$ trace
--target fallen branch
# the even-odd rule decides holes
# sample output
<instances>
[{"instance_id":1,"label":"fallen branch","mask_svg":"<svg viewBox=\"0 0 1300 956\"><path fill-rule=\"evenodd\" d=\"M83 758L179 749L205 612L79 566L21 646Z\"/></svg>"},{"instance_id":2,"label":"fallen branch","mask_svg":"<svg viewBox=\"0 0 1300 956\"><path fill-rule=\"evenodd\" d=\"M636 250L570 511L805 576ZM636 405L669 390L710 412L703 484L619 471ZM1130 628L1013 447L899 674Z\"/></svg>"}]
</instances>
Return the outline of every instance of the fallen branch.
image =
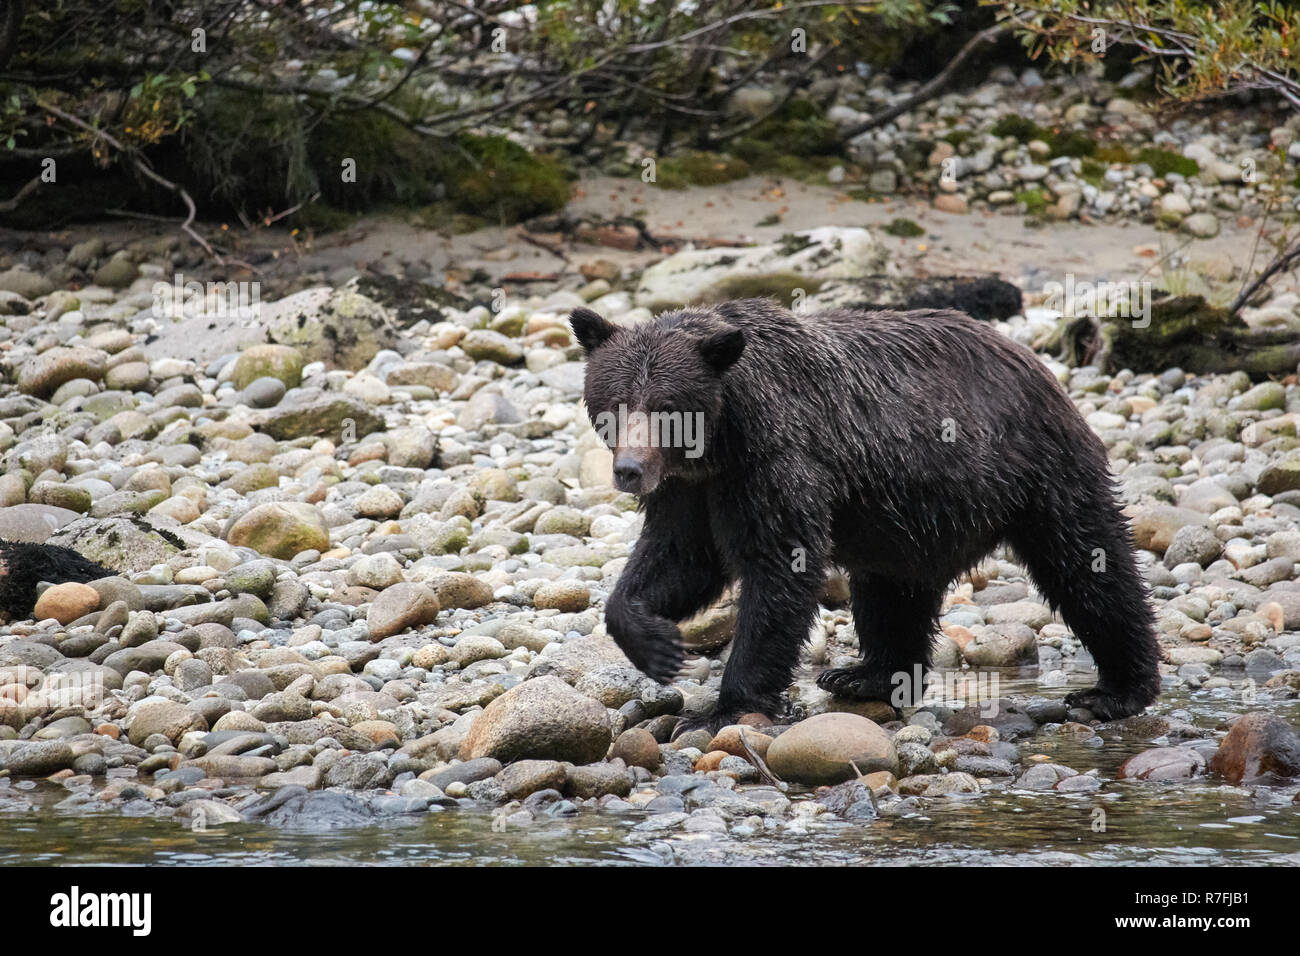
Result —
<instances>
[{"instance_id":1,"label":"fallen branch","mask_svg":"<svg viewBox=\"0 0 1300 956\"><path fill-rule=\"evenodd\" d=\"M40 175L38 174L25 184L11 199L0 202L0 212L10 212L17 208L24 200L29 195L39 187L40 183Z\"/></svg>"},{"instance_id":2,"label":"fallen branch","mask_svg":"<svg viewBox=\"0 0 1300 956\"><path fill-rule=\"evenodd\" d=\"M57 117L105 141L128 157L139 172L180 197L187 207L187 216L178 227L188 235L211 257L222 266L228 264L193 227L197 212L196 205L186 189L155 172L134 152L106 131L97 129L79 118L51 104L46 103L38 99L36 105Z\"/></svg>"},{"instance_id":3,"label":"fallen branch","mask_svg":"<svg viewBox=\"0 0 1300 956\"><path fill-rule=\"evenodd\" d=\"M1243 370L1254 379L1293 373L1300 362L1300 338L1288 328L1251 329L1235 314L1207 303L1202 296L1165 296L1150 303L1149 314L1140 321L1126 318L1062 317L1055 331L1035 346L1045 349L1060 349L1060 359L1071 365L1096 365L1108 373L1127 368L1141 374L1176 367L1195 374L1217 374Z\"/></svg>"},{"instance_id":4,"label":"fallen branch","mask_svg":"<svg viewBox=\"0 0 1300 956\"><path fill-rule=\"evenodd\" d=\"M549 243L540 238L529 233L527 229L521 225L516 228L516 234L521 240L554 256L569 264L570 260L558 243Z\"/></svg>"},{"instance_id":5,"label":"fallen branch","mask_svg":"<svg viewBox=\"0 0 1300 956\"><path fill-rule=\"evenodd\" d=\"M1294 244L1284 253L1278 256L1253 280L1246 285L1234 300L1228 310L1234 317L1272 277L1283 271L1300 258L1300 240Z\"/></svg>"},{"instance_id":6,"label":"fallen branch","mask_svg":"<svg viewBox=\"0 0 1300 956\"><path fill-rule=\"evenodd\" d=\"M1000 23L987 28L969 39L944 69L910 96L864 121L842 131L843 139L850 140L864 132L879 127L938 95L952 78L958 69L979 46L992 40L1007 29L1006 24Z\"/></svg>"}]
</instances>

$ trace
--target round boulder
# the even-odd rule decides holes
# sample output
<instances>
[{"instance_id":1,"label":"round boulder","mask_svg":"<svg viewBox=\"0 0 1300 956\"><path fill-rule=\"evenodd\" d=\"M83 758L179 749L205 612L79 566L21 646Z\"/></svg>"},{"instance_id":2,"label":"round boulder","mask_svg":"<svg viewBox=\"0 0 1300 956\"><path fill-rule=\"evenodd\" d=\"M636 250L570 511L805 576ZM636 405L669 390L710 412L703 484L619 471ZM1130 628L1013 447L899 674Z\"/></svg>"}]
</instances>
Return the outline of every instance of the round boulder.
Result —
<instances>
[{"instance_id":1,"label":"round boulder","mask_svg":"<svg viewBox=\"0 0 1300 956\"><path fill-rule=\"evenodd\" d=\"M805 720L778 736L769 747L766 760L773 773L788 781L813 785L841 783L856 776L882 770L897 774L899 765L894 745L886 732L871 720L854 714L842 713L826 713Z\"/></svg>"},{"instance_id":2,"label":"round boulder","mask_svg":"<svg viewBox=\"0 0 1300 956\"><path fill-rule=\"evenodd\" d=\"M587 764L603 759L611 743L611 728L606 708L599 702L580 693L556 676L545 676L525 681L494 699L474 721L460 750L461 759L492 757L503 762L524 759L545 759Z\"/></svg>"},{"instance_id":3,"label":"round boulder","mask_svg":"<svg viewBox=\"0 0 1300 956\"><path fill-rule=\"evenodd\" d=\"M313 550L325 551L330 548L329 531L319 510L313 505L301 502L278 501L258 505L237 519L229 528L227 539L231 545L249 547L269 557L287 560L304 551Z\"/></svg>"}]
</instances>

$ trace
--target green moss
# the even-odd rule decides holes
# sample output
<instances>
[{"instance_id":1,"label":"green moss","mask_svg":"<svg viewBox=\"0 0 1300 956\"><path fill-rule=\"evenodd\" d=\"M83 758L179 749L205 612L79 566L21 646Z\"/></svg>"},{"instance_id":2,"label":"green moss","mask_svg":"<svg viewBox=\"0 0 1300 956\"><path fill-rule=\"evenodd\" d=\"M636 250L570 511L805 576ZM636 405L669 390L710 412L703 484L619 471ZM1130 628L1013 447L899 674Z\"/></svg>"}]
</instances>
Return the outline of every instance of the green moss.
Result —
<instances>
[{"instance_id":1,"label":"green moss","mask_svg":"<svg viewBox=\"0 0 1300 956\"><path fill-rule=\"evenodd\" d=\"M779 249L782 256L789 257L810 247L814 242L809 236L792 233L788 233L781 236L778 242Z\"/></svg>"},{"instance_id":2,"label":"green moss","mask_svg":"<svg viewBox=\"0 0 1300 956\"><path fill-rule=\"evenodd\" d=\"M306 204L286 221L293 227L310 230L315 233L320 234L342 230L357 220L356 214L337 209L322 200Z\"/></svg>"},{"instance_id":3,"label":"green moss","mask_svg":"<svg viewBox=\"0 0 1300 956\"><path fill-rule=\"evenodd\" d=\"M821 110L810 101L796 98L785 104L776 114L754 127L747 138L767 144L780 155L807 156L840 155L843 146L837 127L825 117Z\"/></svg>"},{"instance_id":4,"label":"green moss","mask_svg":"<svg viewBox=\"0 0 1300 956\"><path fill-rule=\"evenodd\" d=\"M551 156L533 153L502 136L482 137L463 135L458 138L459 149L444 149L440 158L447 184L447 199L462 212L478 215L493 215L503 223L516 222L562 208L572 195L573 170Z\"/></svg>"},{"instance_id":5,"label":"green moss","mask_svg":"<svg viewBox=\"0 0 1300 956\"><path fill-rule=\"evenodd\" d=\"M322 201L305 206L293 222L324 230L347 224L340 214L357 213L393 205L408 209L446 201L452 213L488 216L494 222L510 223L561 208L569 199L573 174L567 166L549 155L533 153L504 137L464 135L444 140L421 136L389 116L372 111L332 111L310 126L307 112L297 104L278 98L253 96L236 91L212 90L205 93L195 121L183 127L185 167L170 178L197 184L198 198L255 215L285 207L319 191ZM413 111L428 110L428 104L402 103L400 107ZM345 172L355 168L355 177L344 178Z\"/></svg>"},{"instance_id":6,"label":"green moss","mask_svg":"<svg viewBox=\"0 0 1300 956\"><path fill-rule=\"evenodd\" d=\"M1079 157L1091 156L1097 152L1097 141L1088 134L1081 131L1065 131L1057 133L1050 133L1047 141L1052 150L1051 154L1054 158L1058 156Z\"/></svg>"},{"instance_id":7,"label":"green moss","mask_svg":"<svg viewBox=\"0 0 1300 956\"><path fill-rule=\"evenodd\" d=\"M892 236L907 238L914 238L925 235L925 230L912 220L904 218L894 218L882 231Z\"/></svg>"},{"instance_id":8,"label":"green moss","mask_svg":"<svg viewBox=\"0 0 1300 956\"><path fill-rule=\"evenodd\" d=\"M1039 188L1032 188L1015 192L1016 201L1025 205L1027 214L1035 214L1042 212L1048 204L1048 198L1046 192Z\"/></svg>"},{"instance_id":9,"label":"green moss","mask_svg":"<svg viewBox=\"0 0 1300 956\"><path fill-rule=\"evenodd\" d=\"M312 131L308 139L311 162L323 198L338 209L361 212L383 201L416 206L435 200L444 147L409 130L389 116L365 111L345 111L326 115ZM344 160L355 163L355 181L343 181Z\"/></svg>"},{"instance_id":10,"label":"green moss","mask_svg":"<svg viewBox=\"0 0 1300 956\"><path fill-rule=\"evenodd\" d=\"M954 130L941 137L955 148L959 148L965 142L970 139L975 135L975 131L971 130Z\"/></svg>"},{"instance_id":11,"label":"green moss","mask_svg":"<svg viewBox=\"0 0 1300 956\"><path fill-rule=\"evenodd\" d=\"M1049 146L1051 156L1081 157L1094 155L1097 151L1097 143L1092 136L1084 132L1075 130L1058 132L1040 126L1030 120L1015 114L1009 114L1000 118L994 125L992 129L993 134L1002 137L1012 137L1022 143L1040 140Z\"/></svg>"},{"instance_id":12,"label":"green moss","mask_svg":"<svg viewBox=\"0 0 1300 956\"><path fill-rule=\"evenodd\" d=\"M1172 151L1156 147L1146 147L1139 152L1136 158L1136 162L1143 163L1150 165L1156 177L1163 177L1171 173L1177 173L1188 179L1195 176L1200 172L1199 164L1195 161Z\"/></svg>"},{"instance_id":13,"label":"green moss","mask_svg":"<svg viewBox=\"0 0 1300 956\"><path fill-rule=\"evenodd\" d=\"M1125 164L1133 162L1133 154L1126 147L1116 144L1100 146L1093 155L1096 160L1103 163L1119 163Z\"/></svg>"},{"instance_id":14,"label":"green moss","mask_svg":"<svg viewBox=\"0 0 1300 956\"><path fill-rule=\"evenodd\" d=\"M732 142L730 152L733 157L747 164L750 171L790 177L810 182L822 181L827 170L842 162L837 156L821 155L806 156L782 151L766 141L745 137Z\"/></svg>"},{"instance_id":15,"label":"green moss","mask_svg":"<svg viewBox=\"0 0 1300 956\"><path fill-rule=\"evenodd\" d=\"M991 132L998 137L1012 137L1024 144L1036 139L1046 140L1051 134L1032 121L1016 114L1009 114L1000 118L993 126Z\"/></svg>"},{"instance_id":16,"label":"green moss","mask_svg":"<svg viewBox=\"0 0 1300 956\"><path fill-rule=\"evenodd\" d=\"M659 187L669 189L684 189L691 185L717 185L740 179L750 175L751 169L748 163L741 159L723 154L704 152L691 152L678 156L666 157L658 161L656 169L656 183Z\"/></svg>"},{"instance_id":17,"label":"green moss","mask_svg":"<svg viewBox=\"0 0 1300 956\"><path fill-rule=\"evenodd\" d=\"M414 222L421 227L452 235L464 234L492 225L492 222L484 217L458 211L448 202L436 202L417 209L412 218Z\"/></svg>"},{"instance_id":18,"label":"green moss","mask_svg":"<svg viewBox=\"0 0 1300 956\"><path fill-rule=\"evenodd\" d=\"M1098 188L1103 188L1105 184L1104 175L1108 168L1106 164L1090 157L1082 159L1081 170L1081 176L1085 181Z\"/></svg>"}]
</instances>

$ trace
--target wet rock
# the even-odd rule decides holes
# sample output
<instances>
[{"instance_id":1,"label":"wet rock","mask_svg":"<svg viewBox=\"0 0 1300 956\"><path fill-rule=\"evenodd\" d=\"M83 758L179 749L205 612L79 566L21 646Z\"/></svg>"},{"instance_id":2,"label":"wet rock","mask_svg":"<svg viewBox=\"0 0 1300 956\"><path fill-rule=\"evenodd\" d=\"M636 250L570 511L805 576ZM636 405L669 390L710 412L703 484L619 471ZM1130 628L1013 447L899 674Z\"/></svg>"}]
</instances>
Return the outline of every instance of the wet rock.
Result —
<instances>
[{"instance_id":1,"label":"wet rock","mask_svg":"<svg viewBox=\"0 0 1300 956\"><path fill-rule=\"evenodd\" d=\"M773 773L784 780L810 784L834 784L857 776L882 770L898 773L898 756L888 735L872 721L853 714L827 713L804 720L780 735L769 747L766 760Z\"/></svg>"},{"instance_id":2,"label":"wet rock","mask_svg":"<svg viewBox=\"0 0 1300 956\"><path fill-rule=\"evenodd\" d=\"M833 787L816 798L817 802L825 806L828 812L852 822L866 822L876 819L877 811L871 791L859 780L852 780Z\"/></svg>"},{"instance_id":3,"label":"wet rock","mask_svg":"<svg viewBox=\"0 0 1300 956\"><path fill-rule=\"evenodd\" d=\"M166 561L180 552L186 542L176 534L143 518L119 516L102 518L79 517L65 525L56 534L51 536L46 543L71 548L90 560L118 572L141 572Z\"/></svg>"},{"instance_id":4,"label":"wet rock","mask_svg":"<svg viewBox=\"0 0 1300 956\"><path fill-rule=\"evenodd\" d=\"M380 754L350 754L339 758L325 773L324 782L326 786L352 790L362 790L386 787L392 781L393 775L389 769L385 758Z\"/></svg>"},{"instance_id":5,"label":"wet rock","mask_svg":"<svg viewBox=\"0 0 1300 956\"><path fill-rule=\"evenodd\" d=\"M475 609L493 601L493 592L491 586L481 579L471 574L456 572L443 572L430 578L426 585L432 589L441 608Z\"/></svg>"},{"instance_id":6,"label":"wet rock","mask_svg":"<svg viewBox=\"0 0 1300 956\"><path fill-rule=\"evenodd\" d=\"M61 624L68 624L90 613L99 607L100 599L98 592L84 583L67 582L55 585L45 590L37 600L33 612L35 620L55 619Z\"/></svg>"},{"instance_id":7,"label":"wet rock","mask_svg":"<svg viewBox=\"0 0 1300 956\"><path fill-rule=\"evenodd\" d=\"M1162 555L1168 548L1178 530L1189 525L1206 526L1206 515L1190 509L1170 506L1155 506L1140 511L1130 519L1135 543L1138 548L1153 551Z\"/></svg>"},{"instance_id":8,"label":"wet rock","mask_svg":"<svg viewBox=\"0 0 1300 956\"><path fill-rule=\"evenodd\" d=\"M590 603L590 590L584 585L577 582L554 582L541 585L534 594L533 601L535 607L539 609L555 609L565 612L578 612L586 609Z\"/></svg>"},{"instance_id":9,"label":"wet rock","mask_svg":"<svg viewBox=\"0 0 1300 956\"><path fill-rule=\"evenodd\" d=\"M378 595L370 606L367 617L370 639L374 641L434 622L439 614L441 607L436 593L425 584L409 583L398 583L388 588Z\"/></svg>"},{"instance_id":10,"label":"wet rock","mask_svg":"<svg viewBox=\"0 0 1300 956\"><path fill-rule=\"evenodd\" d=\"M281 345L265 344L250 346L240 353L233 366L231 381L235 388L242 390L247 388L258 379L270 378L280 382L287 388L295 388L301 383L304 364L303 354L296 349Z\"/></svg>"},{"instance_id":11,"label":"wet rock","mask_svg":"<svg viewBox=\"0 0 1300 956\"><path fill-rule=\"evenodd\" d=\"M0 273L0 290L17 294L28 300L35 300L54 292L55 286L49 279L22 266L15 266Z\"/></svg>"},{"instance_id":12,"label":"wet rock","mask_svg":"<svg viewBox=\"0 0 1300 956\"><path fill-rule=\"evenodd\" d=\"M128 726L129 740L138 747L151 736L159 733L175 745L185 733L192 731L205 731L209 728L203 717L183 704L165 700L146 700L137 706Z\"/></svg>"},{"instance_id":13,"label":"wet rock","mask_svg":"<svg viewBox=\"0 0 1300 956\"><path fill-rule=\"evenodd\" d=\"M17 378L17 386L20 392L42 398L47 398L64 383L77 379L101 380L107 368L107 354L99 350L80 347L54 347L28 360L21 366Z\"/></svg>"},{"instance_id":14,"label":"wet rock","mask_svg":"<svg viewBox=\"0 0 1300 956\"><path fill-rule=\"evenodd\" d=\"M184 766L193 766L202 769L209 777L240 780L255 780L274 772L279 768L272 758L229 754L212 754L189 760Z\"/></svg>"},{"instance_id":15,"label":"wet rock","mask_svg":"<svg viewBox=\"0 0 1300 956\"><path fill-rule=\"evenodd\" d=\"M572 767L568 772L566 785L562 788L565 795L585 799L599 798L610 794L622 797L628 795L631 791L633 783L631 774L624 768L611 763L604 762Z\"/></svg>"},{"instance_id":16,"label":"wet rock","mask_svg":"<svg viewBox=\"0 0 1300 956\"><path fill-rule=\"evenodd\" d=\"M72 766L76 758L76 754L72 746L65 740L59 739L47 741L23 743L10 752L0 765L14 776L45 776Z\"/></svg>"},{"instance_id":17,"label":"wet rock","mask_svg":"<svg viewBox=\"0 0 1300 956\"><path fill-rule=\"evenodd\" d=\"M632 728L623 732L615 741L611 753L611 759L620 759L628 766L640 767L652 771L659 767L662 759L658 742L650 732L641 728Z\"/></svg>"},{"instance_id":18,"label":"wet rock","mask_svg":"<svg viewBox=\"0 0 1300 956\"><path fill-rule=\"evenodd\" d=\"M494 758L480 758L459 762L445 769L429 775L426 779L430 783L444 791L453 783L467 784L494 777L502 771L502 764Z\"/></svg>"},{"instance_id":19,"label":"wet rock","mask_svg":"<svg viewBox=\"0 0 1300 956\"><path fill-rule=\"evenodd\" d=\"M301 502L278 501L256 506L235 521L227 532L227 540L233 545L251 548L270 557L287 560L304 551L327 550L330 546L329 531L319 510L313 505Z\"/></svg>"},{"instance_id":20,"label":"wet rock","mask_svg":"<svg viewBox=\"0 0 1300 956\"><path fill-rule=\"evenodd\" d=\"M336 441L357 439L385 428L383 419L362 401L351 396L305 387L293 390L274 408L261 413L258 422L261 431L277 440L289 440L310 436L326 436Z\"/></svg>"},{"instance_id":21,"label":"wet rock","mask_svg":"<svg viewBox=\"0 0 1300 956\"><path fill-rule=\"evenodd\" d=\"M563 790L568 775L564 763L552 760L520 760L510 764L498 773L495 779L510 799L522 799L536 792L549 789L556 790Z\"/></svg>"},{"instance_id":22,"label":"wet rock","mask_svg":"<svg viewBox=\"0 0 1300 956\"><path fill-rule=\"evenodd\" d=\"M1253 712L1244 715L1234 722L1227 735L1221 742L1209 765L1211 771L1235 784L1276 781L1300 776L1300 740L1291 725L1279 717L1261 712Z\"/></svg>"},{"instance_id":23,"label":"wet rock","mask_svg":"<svg viewBox=\"0 0 1300 956\"><path fill-rule=\"evenodd\" d=\"M524 682L493 700L475 720L460 750L463 760L488 756L501 760L533 758L561 760L579 764L591 763L604 757L612 738L608 716L602 704L579 693L556 677L540 677Z\"/></svg>"},{"instance_id":24,"label":"wet rock","mask_svg":"<svg viewBox=\"0 0 1300 956\"><path fill-rule=\"evenodd\" d=\"M986 626L976 626L970 629L973 639L966 642L961 648L961 654L972 667L1006 667L1034 660L1036 648L1034 631L1024 623L1010 622Z\"/></svg>"},{"instance_id":25,"label":"wet rock","mask_svg":"<svg viewBox=\"0 0 1300 956\"><path fill-rule=\"evenodd\" d=\"M950 736L963 736L976 726L986 725L995 728L1002 740L1014 740L1037 733L1037 723L1015 703L1005 697L979 703L955 712L943 722L943 732Z\"/></svg>"},{"instance_id":26,"label":"wet rock","mask_svg":"<svg viewBox=\"0 0 1300 956\"><path fill-rule=\"evenodd\" d=\"M59 529L80 517L76 511L44 504L23 503L0 508L0 539L19 542L44 543Z\"/></svg>"},{"instance_id":27,"label":"wet rock","mask_svg":"<svg viewBox=\"0 0 1300 956\"><path fill-rule=\"evenodd\" d=\"M492 361L502 365L516 365L523 361L523 350L516 341L498 332L480 329L472 331L461 340L460 346L471 359Z\"/></svg>"},{"instance_id":28,"label":"wet rock","mask_svg":"<svg viewBox=\"0 0 1300 956\"><path fill-rule=\"evenodd\" d=\"M1222 543L1211 529L1195 524L1187 524L1175 531L1165 552L1164 561L1166 567L1173 568L1182 563L1191 562L1205 566L1217 559L1222 551Z\"/></svg>"},{"instance_id":29,"label":"wet rock","mask_svg":"<svg viewBox=\"0 0 1300 956\"><path fill-rule=\"evenodd\" d=\"M1159 747L1140 752L1126 760L1119 770L1119 778L1153 781L1189 779L1203 772L1206 765L1204 757L1193 749L1181 747Z\"/></svg>"},{"instance_id":30,"label":"wet rock","mask_svg":"<svg viewBox=\"0 0 1300 956\"><path fill-rule=\"evenodd\" d=\"M339 368L354 370L361 369L382 349L393 349L401 343L398 329L382 306L351 288L332 289L324 286L304 290L280 300L262 304L261 323L270 342L291 348L307 362L322 361Z\"/></svg>"}]
</instances>

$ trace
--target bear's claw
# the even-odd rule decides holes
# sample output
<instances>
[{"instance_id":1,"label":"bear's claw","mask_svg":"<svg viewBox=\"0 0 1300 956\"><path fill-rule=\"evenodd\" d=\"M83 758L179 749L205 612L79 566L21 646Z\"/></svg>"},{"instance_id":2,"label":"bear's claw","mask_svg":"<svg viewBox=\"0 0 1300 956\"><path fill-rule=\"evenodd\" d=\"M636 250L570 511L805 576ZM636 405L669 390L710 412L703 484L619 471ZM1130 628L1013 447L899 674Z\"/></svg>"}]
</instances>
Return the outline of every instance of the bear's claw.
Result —
<instances>
[{"instance_id":1,"label":"bear's claw","mask_svg":"<svg viewBox=\"0 0 1300 956\"><path fill-rule=\"evenodd\" d=\"M1147 694L1141 691L1115 692L1101 686L1072 693L1065 697L1066 706L1088 709L1098 720L1105 721L1115 720L1142 713L1149 704L1153 702L1156 695Z\"/></svg>"},{"instance_id":2,"label":"bear's claw","mask_svg":"<svg viewBox=\"0 0 1300 956\"><path fill-rule=\"evenodd\" d=\"M839 697L854 700L879 700L891 702L892 688L873 670L861 664L849 667L828 669L817 677L816 682L820 687Z\"/></svg>"},{"instance_id":3,"label":"bear's claw","mask_svg":"<svg viewBox=\"0 0 1300 956\"><path fill-rule=\"evenodd\" d=\"M657 641L629 646L620 646L624 653L635 667L658 684L670 684L678 679L685 662L685 653L679 642L672 641Z\"/></svg>"}]
</instances>

